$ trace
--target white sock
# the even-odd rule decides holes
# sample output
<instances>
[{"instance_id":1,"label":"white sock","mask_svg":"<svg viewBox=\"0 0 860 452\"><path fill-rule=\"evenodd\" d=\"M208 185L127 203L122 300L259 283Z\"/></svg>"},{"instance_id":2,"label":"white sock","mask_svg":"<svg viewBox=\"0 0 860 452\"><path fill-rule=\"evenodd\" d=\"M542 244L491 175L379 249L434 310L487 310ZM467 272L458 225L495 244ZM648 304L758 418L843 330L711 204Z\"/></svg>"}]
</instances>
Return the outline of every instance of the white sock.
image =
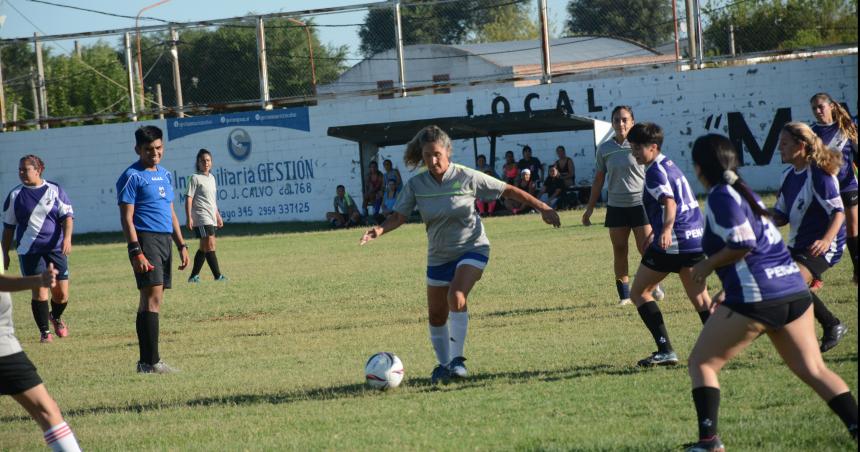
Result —
<instances>
[{"instance_id":1,"label":"white sock","mask_svg":"<svg viewBox=\"0 0 860 452\"><path fill-rule=\"evenodd\" d=\"M54 426L44 433L44 437L47 444L54 452L80 452L81 450L77 442L73 432L66 422L61 422L63 423Z\"/></svg>"},{"instance_id":2,"label":"white sock","mask_svg":"<svg viewBox=\"0 0 860 452\"><path fill-rule=\"evenodd\" d=\"M467 333L469 317L468 315L468 311L458 312L449 311L449 318L450 342L450 358L463 357L464 355L464 346Z\"/></svg>"},{"instance_id":3,"label":"white sock","mask_svg":"<svg viewBox=\"0 0 860 452\"><path fill-rule=\"evenodd\" d=\"M444 366L448 364L449 360L449 341L450 343L448 323L441 326L435 326L431 325L429 326L430 336L430 340L432 344L439 363Z\"/></svg>"}]
</instances>

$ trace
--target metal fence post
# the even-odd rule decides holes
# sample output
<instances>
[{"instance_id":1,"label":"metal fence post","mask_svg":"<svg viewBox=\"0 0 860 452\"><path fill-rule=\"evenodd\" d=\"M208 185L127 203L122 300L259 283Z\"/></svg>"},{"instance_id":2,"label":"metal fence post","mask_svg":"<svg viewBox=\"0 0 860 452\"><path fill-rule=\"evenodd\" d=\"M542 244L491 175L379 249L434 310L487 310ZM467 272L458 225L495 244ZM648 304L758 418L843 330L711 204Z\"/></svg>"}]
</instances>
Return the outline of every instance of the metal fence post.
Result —
<instances>
[{"instance_id":1,"label":"metal fence post","mask_svg":"<svg viewBox=\"0 0 860 452\"><path fill-rule=\"evenodd\" d=\"M128 94L132 116L132 121L138 121L137 113L137 109L135 96L134 79L131 48L130 32L126 32L124 35L124 45L127 81Z\"/></svg>"},{"instance_id":2,"label":"metal fence post","mask_svg":"<svg viewBox=\"0 0 860 452\"><path fill-rule=\"evenodd\" d=\"M685 0L688 46L688 55L690 62L691 69L695 69L697 52L696 37L696 24L694 7L693 5L696 0Z\"/></svg>"},{"instance_id":3,"label":"metal fence post","mask_svg":"<svg viewBox=\"0 0 860 452\"><path fill-rule=\"evenodd\" d=\"M13 102L12 107L12 123L13 121L12 131L17 131L18 129L17 125L18 117L18 104Z\"/></svg>"},{"instance_id":4,"label":"metal fence post","mask_svg":"<svg viewBox=\"0 0 860 452\"><path fill-rule=\"evenodd\" d=\"M160 83L156 83L155 88L156 96L156 100L157 106L159 110L158 115L159 119L164 119L164 115L163 108L164 108L162 94L162 89Z\"/></svg>"},{"instance_id":5,"label":"metal fence post","mask_svg":"<svg viewBox=\"0 0 860 452\"><path fill-rule=\"evenodd\" d=\"M543 69L542 80L543 85L551 83L552 74L550 52L546 0L539 0L539 10L541 29L541 38L542 60Z\"/></svg>"},{"instance_id":6,"label":"metal fence post","mask_svg":"<svg viewBox=\"0 0 860 452\"><path fill-rule=\"evenodd\" d=\"M697 52L697 56L698 64L700 69L704 67L704 46L702 30L701 12L700 1L698 0L693 0L695 3L696 30Z\"/></svg>"},{"instance_id":7,"label":"metal fence post","mask_svg":"<svg viewBox=\"0 0 860 452\"><path fill-rule=\"evenodd\" d=\"M177 49L178 36L176 31L172 26L170 29L171 47L170 52L172 61L173 75L173 82L175 94L176 109L178 113L177 115L180 119L185 117L182 92L179 61L178 48Z\"/></svg>"},{"instance_id":8,"label":"metal fence post","mask_svg":"<svg viewBox=\"0 0 860 452\"><path fill-rule=\"evenodd\" d=\"M3 78L2 71L2 53L0 53L0 132L6 132L6 104Z\"/></svg>"},{"instance_id":9,"label":"metal fence post","mask_svg":"<svg viewBox=\"0 0 860 452\"><path fill-rule=\"evenodd\" d=\"M38 33L34 33L34 45L35 49L38 89L38 94L40 109L40 118L47 119L49 115L47 103L47 94L45 77L41 42L38 39ZM44 129L48 129L48 124L46 123L40 125Z\"/></svg>"},{"instance_id":10,"label":"metal fence post","mask_svg":"<svg viewBox=\"0 0 860 452\"><path fill-rule=\"evenodd\" d=\"M735 32L734 27L732 23L730 23L729 26L729 41L730 53L732 57L736 57L735 36Z\"/></svg>"},{"instance_id":11,"label":"metal fence post","mask_svg":"<svg viewBox=\"0 0 860 452\"><path fill-rule=\"evenodd\" d=\"M403 41L401 17L401 5L399 1L394 2L395 26L396 44L399 72L400 89L401 97L406 97L407 95L404 64L403 47Z\"/></svg>"},{"instance_id":12,"label":"metal fence post","mask_svg":"<svg viewBox=\"0 0 860 452\"><path fill-rule=\"evenodd\" d=\"M40 109L38 93L36 85L36 76L34 67L31 64L30 69L30 83L31 89L33 110L34 114L34 118L37 122L37 128L39 127L41 115L40 113Z\"/></svg>"},{"instance_id":13,"label":"metal fence post","mask_svg":"<svg viewBox=\"0 0 860 452\"><path fill-rule=\"evenodd\" d=\"M257 40L258 66L261 107L265 110L271 109L270 98L266 52L265 35L264 22L261 16L257 18L256 34Z\"/></svg>"}]
</instances>

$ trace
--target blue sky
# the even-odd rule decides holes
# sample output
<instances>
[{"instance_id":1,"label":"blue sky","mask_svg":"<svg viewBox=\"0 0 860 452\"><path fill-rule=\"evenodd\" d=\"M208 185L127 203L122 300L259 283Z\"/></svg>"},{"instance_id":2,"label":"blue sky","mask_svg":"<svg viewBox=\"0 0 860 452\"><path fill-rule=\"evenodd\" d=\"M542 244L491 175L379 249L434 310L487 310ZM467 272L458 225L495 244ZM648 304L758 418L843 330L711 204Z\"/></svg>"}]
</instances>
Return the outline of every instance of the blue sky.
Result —
<instances>
[{"instance_id":1,"label":"blue sky","mask_svg":"<svg viewBox=\"0 0 860 452\"><path fill-rule=\"evenodd\" d=\"M0 0L0 15L6 15L5 23L0 28L0 38L30 37L35 32L49 35L132 27L135 20L107 16L38 3L28 0ZM247 0L237 1L215 0L173 0L146 11L143 15L178 22L196 21L243 16L250 12L260 14L342 6L366 3L371 1L353 0L327 0L301 1ZM55 3L131 16L135 16L140 9L157 2L152 0L45 0ZM358 40L356 27L321 28L320 33L323 43L338 45L347 45L354 53ZM360 23L364 17L364 12L347 13L317 16L317 24L329 24ZM550 19L556 30L561 30L565 17L566 0L547 0ZM59 43L66 50L70 47L70 43ZM142 22L146 25L155 25L159 22Z\"/></svg>"}]
</instances>

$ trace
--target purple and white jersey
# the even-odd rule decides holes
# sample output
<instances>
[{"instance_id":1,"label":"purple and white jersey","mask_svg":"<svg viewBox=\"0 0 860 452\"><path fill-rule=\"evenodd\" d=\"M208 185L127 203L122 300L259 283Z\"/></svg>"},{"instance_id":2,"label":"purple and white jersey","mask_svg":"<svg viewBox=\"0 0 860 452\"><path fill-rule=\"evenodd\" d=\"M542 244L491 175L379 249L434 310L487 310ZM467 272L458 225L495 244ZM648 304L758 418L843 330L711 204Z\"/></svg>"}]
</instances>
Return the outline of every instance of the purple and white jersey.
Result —
<instances>
[{"instance_id":1,"label":"purple and white jersey","mask_svg":"<svg viewBox=\"0 0 860 452\"><path fill-rule=\"evenodd\" d=\"M61 250L61 244L64 237L62 224L67 217L74 217L72 205L66 193L55 183L48 181L44 181L40 186L30 187L22 184L15 187L8 195L3 206L3 221L6 226L15 228L15 239L18 244L17 255L38 254L43 254Z\"/></svg>"},{"instance_id":2,"label":"purple and white jersey","mask_svg":"<svg viewBox=\"0 0 860 452\"><path fill-rule=\"evenodd\" d=\"M841 152L843 158L843 162L837 175L836 176L839 182L840 193L844 193L858 190L858 183L857 178L854 172L853 163L856 150L853 143L839 131L838 123L833 123L829 125L824 125L815 123L811 128L827 147Z\"/></svg>"},{"instance_id":3,"label":"purple and white jersey","mask_svg":"<svg viewBox=\"0 0 860 452\"><path fill-rule=\"evenodd\" d=\"M702 252L701 240L704 228L702 215L699 205L687 180L681 170L676 167L673 162L660 153L655 160L646 167L645 178L645 189L643 195L643 201L655 238L650 245L657 252L668 254L695 253ZM676 203L676 213L672 231L672 242L668 249L664 250L658 246L659 242L659 236L663 228L663 212L664 206L659 202L665 198L673 198Z\"/></svg>"},{"instance_id":4,"label":"purple and white jersey","mask_svg":"<svg viewBox=\"0 0 860 452\"><path fill-rule=\"evenodd\" d=\"M718 268L714 271L722 283L725 296L725 303L750 303L775 300L806 291L807 287L783 241L779 231L768 218L755 215L748 203L735 189L728 185L722 184L711 188L706 203L706 220L704 236L702 242L705 253L710 257L725 248L751 250L743 258L733 264ZM757 203L765 208L758 195L753 194Z\"/></svg>"},{"instance_id":5,"label":"purple and white jersey","mask_svg":"<svg viewBox=\"0 0 860 452\"><path fill-rule=\"evenodd\" d=\"M834 213L844 211L843 203L840 195L838 182L835 176L826 173L814 164L800 171L796 171L793 166L789 166L784 172L775 207L775 211L789 220L790 228L788 246L792 251L804 251L817 240L821 239L828 227ZM824 257L831 266L836 264L841 257L846 240L846 231L844 222L837 235Z\"/></svg>"}]
</instances>

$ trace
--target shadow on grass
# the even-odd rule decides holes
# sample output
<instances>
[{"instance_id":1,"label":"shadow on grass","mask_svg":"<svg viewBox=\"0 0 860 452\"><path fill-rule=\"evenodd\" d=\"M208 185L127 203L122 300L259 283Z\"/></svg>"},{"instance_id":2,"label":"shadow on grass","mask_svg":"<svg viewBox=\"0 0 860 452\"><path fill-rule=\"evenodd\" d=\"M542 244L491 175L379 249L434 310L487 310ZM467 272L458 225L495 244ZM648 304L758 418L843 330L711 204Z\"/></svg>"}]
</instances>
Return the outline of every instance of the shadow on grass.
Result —
<instances>
[{"instance_id":1,"label":"shadow on grass","mask_svg":"<svg viewBox=\"0 0 860 452\"><path fill-rule=\"evenodd\" d=\"M262 235L327 231L332 229L327 222L285 222L263 223L229 223L222 229L218 231L218 237L245 236L253 236ZM75 234L74 240L76 245L89 245L122 243L126 242L121 232L93 232L95 233ZM183 233L187 239L191 236L183 226Z\"/></svg>"}]
</instances>

